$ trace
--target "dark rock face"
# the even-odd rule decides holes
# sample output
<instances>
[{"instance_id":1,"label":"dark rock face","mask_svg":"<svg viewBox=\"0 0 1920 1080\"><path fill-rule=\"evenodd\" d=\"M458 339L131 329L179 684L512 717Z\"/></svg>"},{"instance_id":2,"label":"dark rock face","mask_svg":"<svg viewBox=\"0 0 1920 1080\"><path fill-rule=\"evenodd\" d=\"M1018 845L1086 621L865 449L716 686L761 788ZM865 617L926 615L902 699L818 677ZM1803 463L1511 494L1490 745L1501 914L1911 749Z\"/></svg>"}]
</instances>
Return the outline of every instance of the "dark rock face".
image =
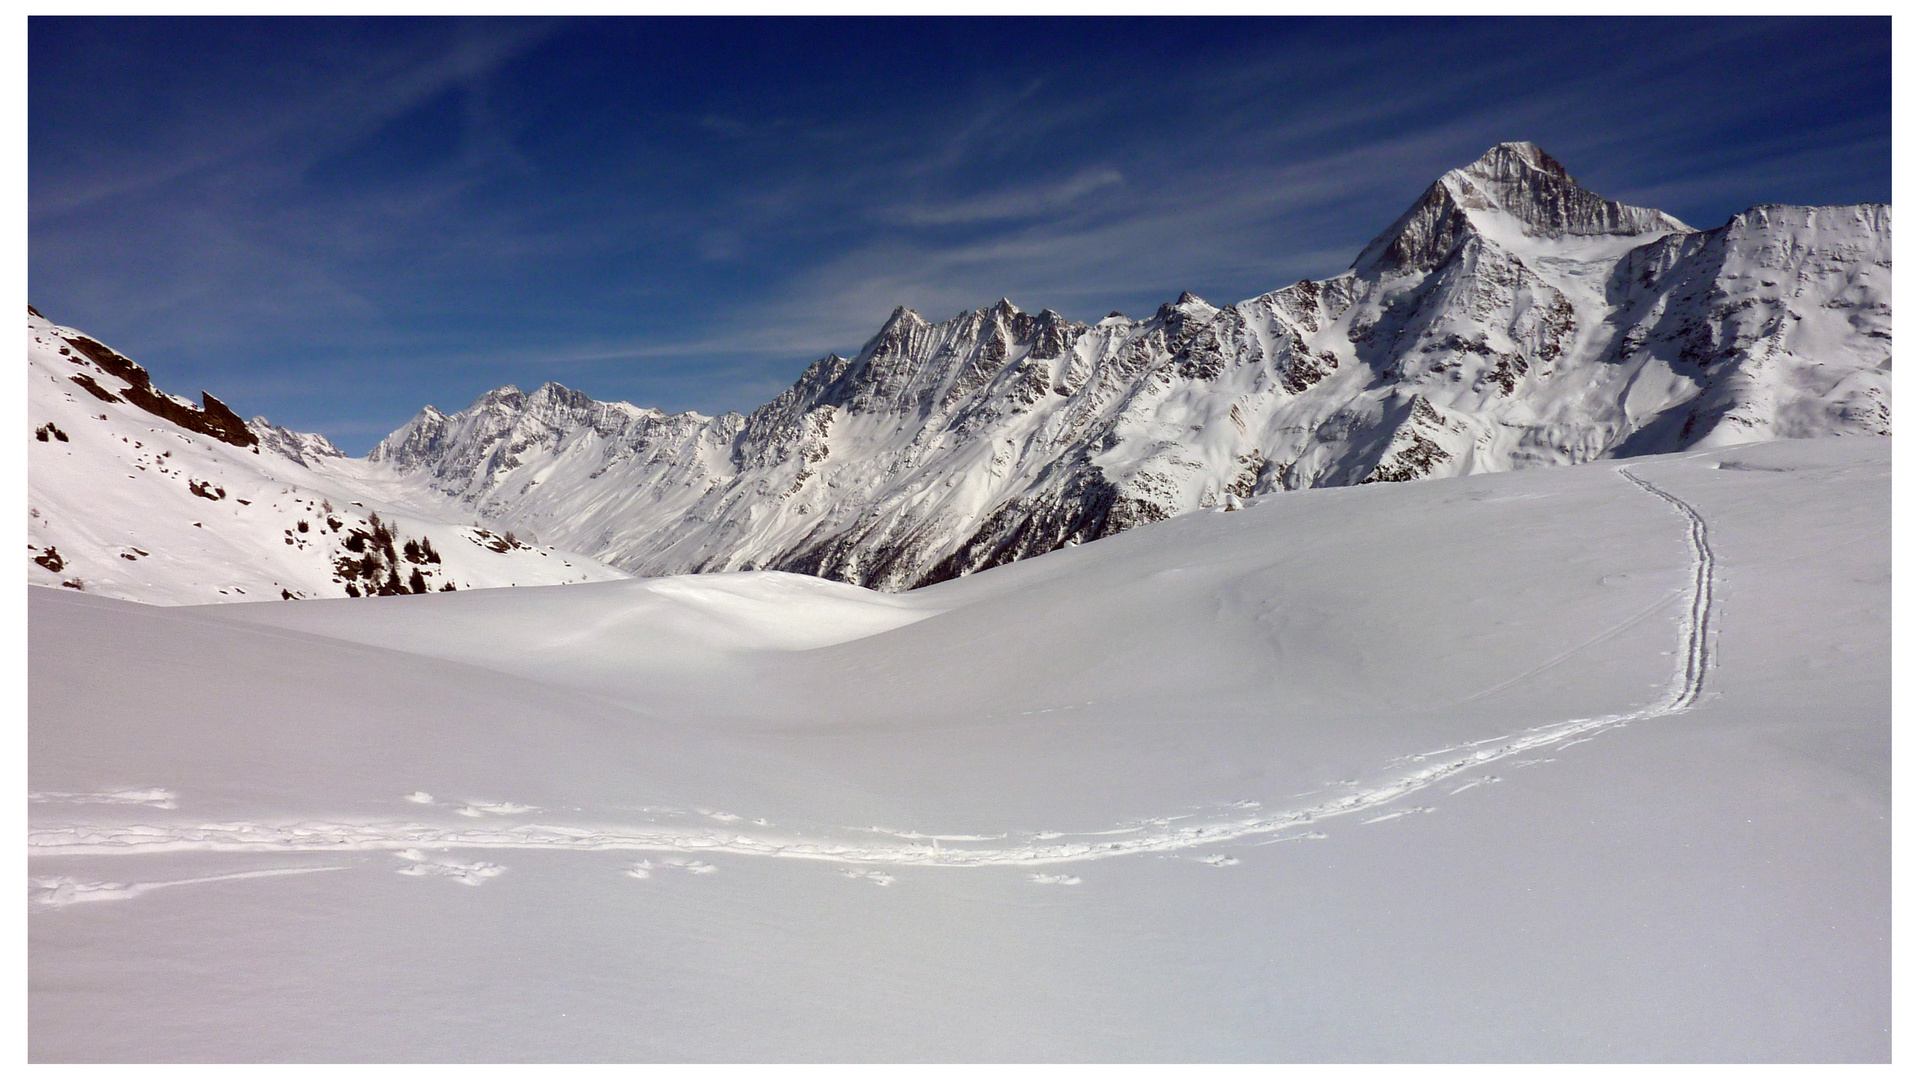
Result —
<instances>
[{"instance_id":1,"label":"dark rock face","mask_svg":"<svg viewBox=\"0 0 1920 1080\"><path fill-rule=\"evenodd\" d=\"M137 364L101 343L82 334L63 339L73 348L104 372L128 384L117 396L83 373L73 376L73 380L95 396L107 401L125 400L159 417L187 429L242 448L256 445L259 439L232 410L212 395L202 392L202 407L197 408L152 388L148 373Z\"/></svg>"},{"instance_id":2,"label":"dark rock face","mask_svg":"<svg viewBox=\"0 0 1920 1080\"><path fill-rule=\"evenodd\" d=\"M1541 237L1610 235L1634 236L1657 232L1677 222L1656 210L1634 207L1608 200L1580 186L1556 160L1529 142L1499 144L1463 172L1478 182L1474 188L1496 201L1500 209L1521 223L1529 236Z\"/></svg>"}]
</instances>

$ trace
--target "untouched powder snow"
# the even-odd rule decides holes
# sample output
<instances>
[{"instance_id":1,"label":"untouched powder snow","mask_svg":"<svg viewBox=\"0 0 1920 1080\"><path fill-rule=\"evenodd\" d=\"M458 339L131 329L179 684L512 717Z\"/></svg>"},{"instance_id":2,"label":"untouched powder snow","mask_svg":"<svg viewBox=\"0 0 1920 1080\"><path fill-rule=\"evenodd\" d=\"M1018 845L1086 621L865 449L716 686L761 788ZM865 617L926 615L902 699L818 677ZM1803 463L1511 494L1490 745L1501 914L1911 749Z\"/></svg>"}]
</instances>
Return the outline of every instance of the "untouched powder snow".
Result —
<instances>
[{"instance_id":1,"label":"untouched powder snow","mask_svg":"<svg viewBox=\"0 0 1920 1080\"><path fill-rule=\"evenodd\" d=\"M31 590L30 1040L35 1060L1265 1059L1884 1060L1889 1056L1889 440L1831 437L1429 482L1284 492L893 596L776 572L344 601L157 608L48 588Z\"/></svg>"}]
</instances>

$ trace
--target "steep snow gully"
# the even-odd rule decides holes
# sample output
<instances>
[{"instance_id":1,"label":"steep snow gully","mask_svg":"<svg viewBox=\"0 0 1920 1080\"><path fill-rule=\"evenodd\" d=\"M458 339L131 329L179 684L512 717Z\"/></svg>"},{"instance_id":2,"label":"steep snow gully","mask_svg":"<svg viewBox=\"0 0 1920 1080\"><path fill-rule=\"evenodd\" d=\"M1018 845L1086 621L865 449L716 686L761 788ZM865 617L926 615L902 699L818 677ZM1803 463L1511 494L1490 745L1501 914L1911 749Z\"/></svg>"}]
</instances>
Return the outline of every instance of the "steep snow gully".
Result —
<instances>
[{"instance_id":1,"label":"steep snow gully","mask_svg":"<svg viewBox=\"0 0 1920 1080\"><path fill-rule=\"evenodd\" d=\"M700 874L714 867L685 857L696 852L834 861L851 867L897 865L963 867L1052 865L1150 853L1169 853L1232 841L1277 842L1325 837L1311 827L1325 819L1374 811L1362 825L1434 810L1430 805L1390 805L1454 780L1451 795L1498 779L1484 769L1504 760L1519 768L1553 759L1527 755L1584 741L1615 727L1684 712L1699 702L1712 661L1715 563L1705 520L1690 504L1623 467L1615 470L1623 479L1663 502L1686 520L1692 561L1670 685L1657 701L1633 712L1557 721L1496 738L1449 746L1391 761L1376 779L1308 806L1265 814L1252 802L1131 821L1093 833L1033 832L995 836L938 836L853 827L823 830L813 836L711 812L659 813L660 822L642 828L532 823L461 829L406 822L344 822L68 825L29 832L30 856L71 856L193 851L230 853L392 851L400 861L397 873L446 875L474 887L507 869L492 863L459 863L426 853L454 849L557 849L673 853L660 866ZM130 898L163 886L263 875L246 874L146 883L83 882L69 877L30 879L30 903L47 908L87 900ZM536 807L488 804L479 810L508 817L538 811ZM879 871L848 869L846 873L888 886L894 879ZM61 793L44 800L76 802L129 800ZM1032 874L1036 884L1079 884L1070 875ZM142 792L144 805L167 806L172 793ZM629 873L645 877L657 867L643 859ZM1203 860L1225 866L1234 859L1214 853ZM432 802L425 793L414 793L412 803Z\"/></svg>"}]
</instances>

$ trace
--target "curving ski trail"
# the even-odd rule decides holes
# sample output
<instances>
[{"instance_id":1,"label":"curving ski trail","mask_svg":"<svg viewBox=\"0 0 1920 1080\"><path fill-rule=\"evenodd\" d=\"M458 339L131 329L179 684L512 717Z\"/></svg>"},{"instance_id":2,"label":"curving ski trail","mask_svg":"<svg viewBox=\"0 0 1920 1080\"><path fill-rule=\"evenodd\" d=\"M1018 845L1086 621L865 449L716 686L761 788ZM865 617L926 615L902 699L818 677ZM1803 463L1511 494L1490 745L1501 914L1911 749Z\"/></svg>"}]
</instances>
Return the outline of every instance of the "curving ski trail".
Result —
<instances>
[{"instance_id":1,"label":"curving ski trail","mask_svg":"<svg viewBox=\"0 0 1920 1080\"><path fill-rule=\"evenodd\" d=\"M1712 660L1713 585L1716 569L1705 520L1690 504L1622 467L1616 470L1623 478L1666 503L1687 521L1691 561L1673 679L1659 701L1631 712L1563 721L1397 759L1392 774L1367 787L1309 806L1265 814L1249 802L1217 808L1209 819L1175 814L1088 833L1038 831L996 836L925 834L869 827L822 830L845 834L845 839L780 829L758 819L754 829L723 832L697 826L582 826L542 823L457 828L407 821L259 823L73 825L29 831L29 856L68 856L196 851L233 853L343 851L392 851L423 865L422 849L495 849L722 853L871 865L969 867L1055 864L1169 852L1305 829L1325 819L1369 811L1492 763L1558 745L1571 745L1618 726L1686 711L1699 701ZM1374 814L1362 823L1381 822L1434 809L1415 807ZM474 803L496 814L537 810L510 804ZM1302 830L1278 839L1319 839L1325 834ZM1077 884L1079 880L1036 875L1034 881ZM1455 794L1494 778L1481 776L1448 793ZM432 797L417 792L405 801L431 805ZM737 821L737 816L708 813L709 818Z\"/></svg>"},{"instance_id":2,"label":"curving ski trail","mask_svg":"<svg viewBox=\"0 0 1920 1080\"><path fill-rule=\"evenodd\" d=\"M1682 624L1682 662L1676 692L1670 703L1669 712L1692 707L1703 690L1706 672L1711 663L1712 590L1715 567L1706 521L1690 504L1631 472L1623 465L1616 471L1625 479L1667 503L1687 519L1689 527L1688 537L1693 556L1690 608Z\"/></svg>"}]
</instances>

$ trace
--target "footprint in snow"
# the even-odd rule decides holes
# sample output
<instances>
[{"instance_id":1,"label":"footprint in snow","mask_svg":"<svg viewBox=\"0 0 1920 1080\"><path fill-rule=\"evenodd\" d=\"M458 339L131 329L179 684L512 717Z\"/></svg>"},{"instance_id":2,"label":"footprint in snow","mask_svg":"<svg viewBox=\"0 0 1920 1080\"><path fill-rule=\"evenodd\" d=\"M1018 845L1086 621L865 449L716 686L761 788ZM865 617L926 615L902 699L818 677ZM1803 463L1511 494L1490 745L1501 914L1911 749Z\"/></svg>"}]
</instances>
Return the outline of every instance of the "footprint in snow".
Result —
<instances>
[{"instance_id":1,"label":"footprint in snow","mask_svg":"<svg viewBox=\"0 0 1920 1080\"><path fill-rule=\"evenodd\" d=\"M1032 883L1051 885L1078 885L1083 882L1078 876L1064 875L1029 874L1028 878Z\"/></svg>"},{"instance_id":2,"label":"footprint in snow","mask_svg":"<svg viewBox=\"0 0 1920 1080\"><path fill-rule=\"evenodd\" d=\"M707 874L716 873L718 868L712 864L703 861L674 857L662 858L657 865L661 869L668 868L679 869L691 874ZM644 860L635 865L635 870L652 870L656 865ZM645 875L633 873L631 876L639 877Z\"/></svg>"},{"instance_id":3,"label":"footprint in snow","mask_svg":"<svg viewBox=\"0 0 1920 1080\"><path fill-rule=\"evenodd\" d=\"M1222 867L1238 865L1239 861L1237 858L1223 854L1212 854L1196 860L1215 867Z\"/></svg>"},{"instance_id":4,"label":"footprint in snow","mask_svg":"<svg viewBox=\"0 0 1920 1080\"><path fill-rule=\"evenodd\" d=\"M539 809L538 807L507 802L470 801L455 812L463 816L478 818L487 815L514 815L532 812Z\"/></svg>"},{"instance_id":5,"label":"footprint in snow","mask_svg":"<svg viewBox=\"0 0 1920 1080\"><path fill-rule=\"evenodd\" d=\"M506 866L486 862L462 863L434 858L418 848L396 852L396 856L408 863L395 872L410 876L437 876L451 878L465 885L476 887L506 871Z\"/></svg>"},{"instance_id":6,"label":"footprint in snow","mask_svg":"<svg viewBox=\"0 0 1920 1080\"><path fill-rule=\"evenodd\" d=\"M176 792L161 788L127 789L104 792L45 792L29 793L29 802L51 802L77 804L141 805L159 809L176 809L178 804Z\"/></svg>"},{"instance_id":7,"label":"footprint in snow","mask_svg":"<svg viewBox=\"0 0 1920 1080\"><path fill-rule=\"evenodd\" d=\"M844 876L856 880L863 879L870 880L875 884L883 887L890 886L896 879L891 875L875 870L844 869L839 872Z\"/></svg>"},{"instance_id":8,"label":"footprint in snow","mask_svg":"<svg viewBox=\"0 0 1920 1080\"><path fill-rule=\"evenodd\" d=\"M1257 842L1256 846L1266 846L1274 844L1305 840L1324 840L1329 838L1329 834L1318 831L1308 831L1308 832L1285 835Z\"/></svg>"},{"instance_id":9,"label":"footprint in snow","mask_svg":"<svg viewBox=\"0 0 1920 1080\"><path fill-rule=\"evenodd\" d=\"M508 802L495 802L483 800L468 800L454 811L459 815L476 818L488 815L513 815L537 811L539 807ZM440 803L430 794L423 791L417 791L403 797L405 801L419 805L448 805Z\"/></svg>"},{"instance_id":10,"label":"footprint in snow","mask_svg":"<svg viewBox=\"0 0 1920 1080\"><path fill-rule=\"evenodd\" d=\"M1433 813L1434 807L1413 807L1395 811L1364 820L1361 824L1371 824L1390 820L1413 814Z\"/></svg>"},{"instance_id":11,"label":"footprint in snow","mask_svg":"<svg viewBox=\"0 0 1920 1080\"><path fill-rule=\"evenodd\" d=\"M138 882L88 881L70 877L29 878L29 904L35 907L56 908L78 903L132 899L153 890L188 885L256 878L306 874L347 869L343 866L309 866L248 871L184 879Z\"/></svg>"}]
</instances>

